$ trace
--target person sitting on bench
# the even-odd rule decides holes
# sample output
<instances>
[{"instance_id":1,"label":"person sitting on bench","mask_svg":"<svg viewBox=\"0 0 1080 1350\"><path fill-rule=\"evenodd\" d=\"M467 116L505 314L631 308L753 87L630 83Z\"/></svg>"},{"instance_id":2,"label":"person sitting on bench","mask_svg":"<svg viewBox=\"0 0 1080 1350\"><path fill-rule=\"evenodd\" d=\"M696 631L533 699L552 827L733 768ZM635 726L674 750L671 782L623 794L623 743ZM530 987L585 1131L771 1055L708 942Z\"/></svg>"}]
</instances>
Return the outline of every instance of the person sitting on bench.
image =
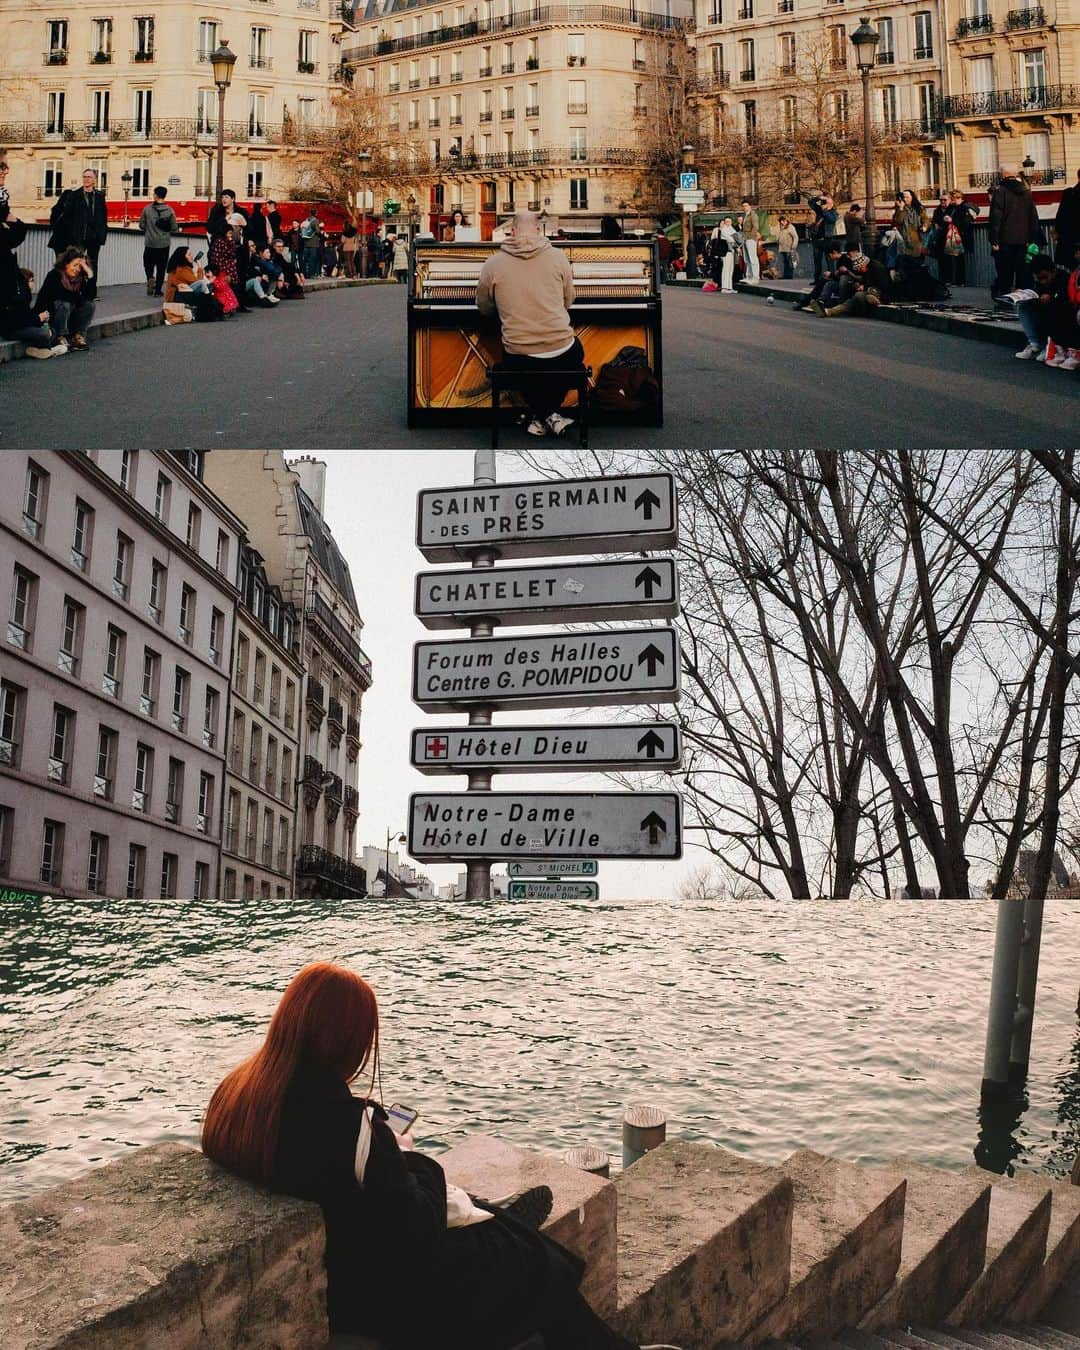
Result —
<instances>
[{"instance_id":1,"label":"person sitting on bench","mask_svg":"<svg viewBox=\"0 0 1080 1350\"><path fill-rule=\"evenodd\" d=\"M515 213L508 240L485 262L479 276L476 298L481 314L499 316L504 354L501 369L507 373L519 372L529 377L522 380L521 391L528 408L527 432L532 436L561 435L574 423L558 411L573 382L566 373L584 370L584 350L573 330L568 311L575 299L570 263L562 251L554 248L543 234L539 214L525 210Z\"/></svg>"}]
</instances>

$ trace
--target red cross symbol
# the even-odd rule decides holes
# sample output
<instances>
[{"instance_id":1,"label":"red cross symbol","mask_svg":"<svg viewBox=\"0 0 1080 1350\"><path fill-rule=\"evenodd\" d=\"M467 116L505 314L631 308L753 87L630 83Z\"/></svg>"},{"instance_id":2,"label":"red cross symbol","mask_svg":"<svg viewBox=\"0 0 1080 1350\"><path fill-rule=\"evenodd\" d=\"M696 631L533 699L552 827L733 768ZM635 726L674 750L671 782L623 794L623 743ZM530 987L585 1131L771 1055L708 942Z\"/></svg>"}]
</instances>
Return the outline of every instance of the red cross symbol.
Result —
<instances>
[{"instance_id":1,"label":"red cross symbol","mask_svg":"<svg viewBox=\"0 0 1080 1350\"><path fill-rule=\"evenodd\" d=\"M425 756L432 759L446 758L448 743L444 738L437 736L427 737L425 741Z\"/></svg>"}]
</instances>

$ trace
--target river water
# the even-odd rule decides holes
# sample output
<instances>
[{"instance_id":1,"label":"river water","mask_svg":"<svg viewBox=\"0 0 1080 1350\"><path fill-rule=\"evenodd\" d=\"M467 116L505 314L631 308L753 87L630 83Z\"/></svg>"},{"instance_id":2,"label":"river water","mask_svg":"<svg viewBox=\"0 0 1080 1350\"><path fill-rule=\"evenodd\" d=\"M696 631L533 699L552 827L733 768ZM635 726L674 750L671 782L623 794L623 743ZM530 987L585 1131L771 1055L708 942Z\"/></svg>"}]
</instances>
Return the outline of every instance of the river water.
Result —
<instances>
[{"instance_id":1,"label":"river water","mask_svg":"<svg viewBox=\"0 0 1080 1350\"><path fill-rule=\"evenodd\" d=\"M313 958L346 961L372 981L381 996L384 1094L419 1110L418 1141L433 1150L478 1129L536 1147L599 1145L618 1157L621 1111L628 1102L651 1102L667 1110L670 1136L700 1137L760 1158L780 1158L801 1145L866 1162L907 1154L932 1163L1068 1171L1080 1146L1080 1039L1076 1011L1080 963L1080 901L1048 906L1030 1081L1025 1099L980 1117L979 1090L995 909L984 902L592 903L395 904L313 901L216 902L47 900L10 905L0 915L0 1199L19 1197L151 1141L196 1138L201 1111L222 1074L254 1048L286 980Z\"/></svg>"}]
</instances>

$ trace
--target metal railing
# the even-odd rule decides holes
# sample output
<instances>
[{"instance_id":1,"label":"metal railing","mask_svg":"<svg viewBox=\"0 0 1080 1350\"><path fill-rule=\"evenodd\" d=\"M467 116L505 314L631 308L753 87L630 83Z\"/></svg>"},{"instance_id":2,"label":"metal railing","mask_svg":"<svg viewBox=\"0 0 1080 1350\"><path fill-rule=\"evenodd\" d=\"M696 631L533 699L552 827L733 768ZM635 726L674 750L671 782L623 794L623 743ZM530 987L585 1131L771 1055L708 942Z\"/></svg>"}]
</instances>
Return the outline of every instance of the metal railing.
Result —
<instances>
[{"instance_id":1,"label":"metal railing","mask_svg":"<svg viewBox=\"0 0 1080 1350\"><path fill-rule=\"evenodd\" d=\"M1027 29L1044 26L1047 22L1044 6L1035 6L1019 10L1012 10L1007 13L1006 20L1006 28L1011 31Z\"/></svg>"},{"instance_id":2,"label":"metal railing","mask_svg":"<svg viewBox=\"0 0 1080 1350\"><path fill-rule=\"evenodd\" d=\"M985 15L966 16L959 19L955 30L957 38L961 38L972 35L992 32L994 27L993 17L986 13Z\"/></svg>"},{"instance_id":3,"label":"metal railing","mask_svg":"<svg viewBox=\"0 0 1080 1350\"><path fill-rule=\"evenodd\" d=\"M346 728L347 737L355 740L359 740L360 728L359 720L356 716L349 714L347 719Z\"/></svg>"},{"instance_id":4,"label":"metal railing","mask_svg":"<svg viewBox=\"0 0 1080 1350\"><path fill-rule=\"evenodd\" d=\"M25 145L58 142L110 141L115 142L178 141L210 144L216 142L216 121L209 119L171 119L154 117L140 120L110 118L108 126L89 120L67 120L59 125L43 121L0 122L0 143ZM252 122L248 120L228 120L223 124L226 144L255 144L315 147L328 143L334 133L333 128L290 121L274 124Z\"/></svg>"},{"instance_id":5,"label":"metal railing","mask_svg":"<svg viewBox=\"0 0 1080 1350\"><path fill-rule=\"evenodd\" d=\"M319 707L325 707L325 689L321 682L309 676L306 688L306 698L307 702L312 703Z\"/></svg>"},{"instance_id":6,"label":"metal railing","mask_svg":"<svg viewBox=\"0 0 1080 1350\"><path fill-rule=\"evenodd\" d=\"M1065 181L1066 175L1065 166L1054 166L1049 168L1024 170L1023 177L1030 186L1050 186L1057 182ZM969 187L988 189L998 186L1003 179L999 170L991 172L973 172L968 175Z\"/></svg>"},{"instance_id":7,"label":"metal railing","mask_svg":"<svg viewBox=\"0 0 1080 1350\"><path fill-rule=\"evenodd\" d=\"M366 889L366 879L364 869L321 847L309 844L301 847L297 860L297 875L323 881L352 892L355 896L364 896Z\"/></svg>"},{"instance_id":8,"label":"metal railing","mask_svg":"<svg viewBox=\"0 0 1080 1350\"><path fill-rule=\"evenodd\" d=\"M948 96L943 99L944 116L948 119L977 116L992 116L1007 113L1037 112L1080 107L1080 84L1049 85Z\"/></svg>"},{"instance_id":9,"label":"metal railing","mask_svg":"<svg viewBox=\"0 0 1080 1350\"><path fill-rule=\"evenodd\" d=\"M331 697L328 704L328 720L329 724L334 725L343 730L345 725L344 720L344 711L343 706L340 700Z\"/></svg>"},{"instance_id":10,"label":"metal railing","mask_svg":"<svg viewBox=\"0 0 1080 1350\"><path fill-rule=\"evenodd\" d=\"M537 5L509 16L478 20L399 38L384 37L373 43L343 50L342 59L349 62L365 61L376 56L416 50L448 43L455 43L474 36L516 31L540 25L593 23L630 27L646 30L677 33L685 31L685 20L609 5Z\"/></svg>"},{"instance_id":11,"label":"metal railing","mask_svg":"<svg viewBox=\"0 0 1080 1350\"><path fill-rule=\"evenodd\" d=\"M359 669L369 684L371 680L371 662L359 644L323 597L316 593L309 598L305 611L309 622L315 622L331 640L335 642L339 647Z\"/></svg>"}]
</instances>

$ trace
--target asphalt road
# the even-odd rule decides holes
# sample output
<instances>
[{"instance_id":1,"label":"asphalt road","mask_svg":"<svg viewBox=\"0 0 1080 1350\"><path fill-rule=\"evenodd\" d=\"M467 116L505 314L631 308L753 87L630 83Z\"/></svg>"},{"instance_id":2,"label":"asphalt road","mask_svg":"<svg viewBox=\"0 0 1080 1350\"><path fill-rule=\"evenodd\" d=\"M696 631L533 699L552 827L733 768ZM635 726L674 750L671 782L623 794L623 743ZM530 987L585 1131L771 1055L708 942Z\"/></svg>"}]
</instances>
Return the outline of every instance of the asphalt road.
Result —
<instances>
[{"instance_id":1,"label":"asphalt road","mask_svg":"<svg viewBox=\"0 0 1080 1350\"><path fill-rule=\"evenodd\" d=\"M0 444L23 448L89 448L144 445L203 448L224 445L255 448L458 447L486 444L485 429L409 429L405 423L405 287L387 286L328 291L224 324L159 328L98 341L87 355L72 353L54 362L19 361L0 367ZM758 298L667 288L663 300L666 423L663 428L593 428L595 446L1051 447L1077 443L1078 375L1017 362L1007 348L867 319L822 320ZM515 430L503 439L508 447L528 439Z\"/></svg>"}]
</instances>

